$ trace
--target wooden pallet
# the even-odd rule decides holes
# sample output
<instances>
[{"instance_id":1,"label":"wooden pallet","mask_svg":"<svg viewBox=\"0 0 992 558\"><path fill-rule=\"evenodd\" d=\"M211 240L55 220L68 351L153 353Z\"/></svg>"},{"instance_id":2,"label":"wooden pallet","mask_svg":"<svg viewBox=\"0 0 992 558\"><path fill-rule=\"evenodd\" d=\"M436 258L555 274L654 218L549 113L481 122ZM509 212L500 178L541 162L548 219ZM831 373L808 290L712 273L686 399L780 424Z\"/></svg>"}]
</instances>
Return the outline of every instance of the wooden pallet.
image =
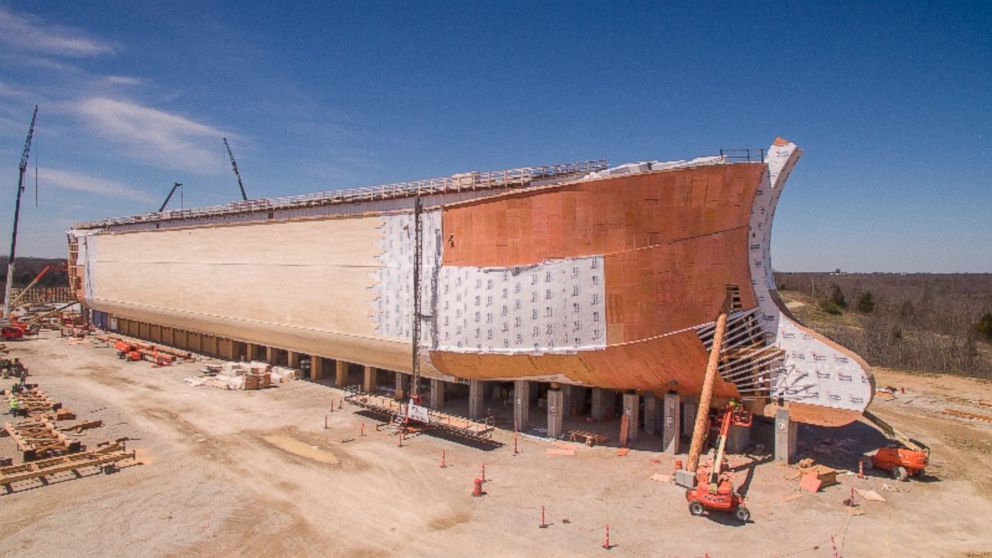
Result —
<instances>
[{"instance_id":1,"label":"wooden pallet","mask_svg":"<svg viewBox=\"0 0 992 558\"><path fill-rule=\"evenodd\" d=\"M92 451L60 456L18 465L0 467L0 485L4 486L8 493L13 491L12 484L30 480L38 480L44 485L48 484L48 477L62 473L71 472L77 477L83 476L78 470L90 467L101 467L127 460L134 460L136 454L132 451L128 452L123 442L114 442Z\"/></svg>"}]
</instances>

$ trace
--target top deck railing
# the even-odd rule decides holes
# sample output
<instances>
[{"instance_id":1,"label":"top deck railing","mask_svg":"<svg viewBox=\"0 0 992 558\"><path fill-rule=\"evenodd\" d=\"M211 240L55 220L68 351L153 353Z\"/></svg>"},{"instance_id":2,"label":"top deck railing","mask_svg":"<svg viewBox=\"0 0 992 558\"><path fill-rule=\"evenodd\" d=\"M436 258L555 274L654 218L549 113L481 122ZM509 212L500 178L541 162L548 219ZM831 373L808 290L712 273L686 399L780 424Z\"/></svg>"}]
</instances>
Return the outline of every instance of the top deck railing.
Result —
<instances>
[{"instance_id":1,"label":"top deck railing","mask_svg":"<svg viewBox=\"0 0 992 558\"><path fill-rule=\"evenodd\" d=\"M582 176L591 172L600 171L608 167L606 160L597 160L565 164L538 166L486 172L469 172L443 177L376 186L320 192L309 194L233 202L221 205L167 211L78 223L74 228L85 229L150 222L193 219L229 215L383 200L466 191L505 188L525 185L533 182Z\"/></svg>"},{"instance_id":2,"label":"top deck railing","mask_svg":"<svg viewBox=\"0 0 992 558\"><path fill-rule=\"evenodd\" d=\"M722 148L719 153L725 160L733 162L764 162L766 149L762 148L730 148L732 149Z\"/></svg>"}]
</instances>

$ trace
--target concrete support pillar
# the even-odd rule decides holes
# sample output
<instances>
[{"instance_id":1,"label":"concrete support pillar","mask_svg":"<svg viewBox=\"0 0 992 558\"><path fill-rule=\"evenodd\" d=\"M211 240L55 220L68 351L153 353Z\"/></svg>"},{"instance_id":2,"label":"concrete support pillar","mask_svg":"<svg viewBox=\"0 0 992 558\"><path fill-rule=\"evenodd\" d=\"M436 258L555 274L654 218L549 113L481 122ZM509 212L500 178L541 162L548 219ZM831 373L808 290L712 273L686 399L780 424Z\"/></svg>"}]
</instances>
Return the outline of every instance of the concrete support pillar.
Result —
<instances>
[{"instance_id":1,"label":"concrete support pillar","mask_svg":"<svg viewBox=\"0 0 992 558\"><path fill-rule=\"evenodd\" d=\"M267 346L265 349L265 361L271 365L277 365L276 351L275 347Z\"/></svg>"},{"instance_id":2,"label":"concrete support pillar","mask_svg":"<svg viewBox=\"0 0 992 558\"><path fill-rule=\"evenodd\" d=\"M750 427L735 426L731 426L728 433L726 448L727 453L741 453L750 445Z\"/></svg>"},{"instance_id":3,"label":"concrete support pillar","mask_svg":"<svg viewBox=\"0 0 992 558\"><path fill-rule=\"evenodd\" d=\"M336 360L336 367L335 371L336 375L335 380L335 386L340 388L345 387L348 383L348 363L341 360Z\"/></svg>"},{"instance_id":4,"label":"concrete support pillar","mask_svg":"<svg viewBox=\"0 0 992 558\"><path fill-rule=\"evenodd\" d=\"M255 360L256 352L256 346L251 343L246 343L246 360L250 362L251 361Z\"/></svg>"},{"instance_id":5,"label":"concrete support pillar","mask_svg":"<svg viewBox=\"0 0 992 558\"><path fill-rule=\"evenodd\" d=\"M577 397L579 393L579 389L575 386L564 384L559 387L562 393L562 411L563 417L571 417L572 409L574 405L574 401ZM549 400L549 406L550 404L550 398Z\"/></svg>"},{"instance_id":6,"label":"concrete support pillar","mask_svg":"<svg viewBox=\"0 0 992 558\"><path fill-rule=\"evenodd\" d=\"M663 452L670 454L677 454L680 450L681 416L681 399L679 395L675 393L669 393L664 396L663 407L663 419L662 440Z\"/></svg>"},{"instance_id":7,"label":"concrete support pillar","mask_svg":"<svg viewBox=\"0 0 992 558\"><path fill-rule=\"evenodd\" d=\"M639 431L639 417L640 413L639 404L639 396L635 393L627 393L623 395L623 414L629 417L628 437L628 441L631 445L637 442Z\"/></svg>"},{"instance_id":8,"label":"concrete support pillar","mask_svg":"<svg viewBox=\"0 0 992 558\"><path fill-rule=\"evenodd\" d=\"M688 437L691 437L693 433L692 431L694 427L694 420L698 411L698 400L686 398L683 404L683 416L687 418L682 423L682 434Z\"/></svg>"},{"instance_id":9,"label":"concrete support pillar","mask_svg":"<svg viewBox=\"0 0 992 558\"><path fill-rule=\"evenodd\" d=\"M409 397L409 383L410 377L402 372L395 372L395 390L396 398L403 401Z\"/></svg>"},{"instance_id":10,"label":"concrete support pillar","mask_svg":"<svg viewBox=\"0 0 992 558\"><path fill-rule=\"evenodd\" d=\"M592 388L591 399L591 416L594 421L601 421L603 418L605 413L606 397L606 390L599 388Z\"/></svg>"},{"instance_id":11,"label":"concrete support pillar","mask_svg":"<svg viewBox=\"0 0 992 558\"><path fill-rule=\"evenodd\" d=\"M547 392L547 436L552 439L559 439L563 434L563 423L565 408L564 398L565 392L561 390L556 390L552 389Z\"/></svg>"},{"instance_id":12,"label":"concrete support pillar","mask_svg":"<svg viewBox=\"0 0 992 558\"><path fill-rule=\"evenodd\" d=\"M514 404L514 421L515 427L520 431L526 431L529 427L529 414L531 387L530 382L523 380L518 380L514 382L514 394L513 398Z\"/></svg>"},{"instance_id":13,"label":"concrete support pillar","mask_svg":"<svg viewBox=\"0 0 992 558\"><path fill-rule=\"evenodd\" d=\"M300 369L300 353L292 351L287 351L287 367L294 369Z\"/></svg>"},{"instance_id":14,"label":"concrete support pillar","mask_svg":"<svg viewBox=\"0 0 992 558\"><path fill-rule=\"evenodd\" d=\"M445 403L445 382L441 380L431 379L430 382L430 407L435 410L441 409Z\"/></svg>"},{"instance_id":15,"label":"concrete support pillar","mask_svg":"<svg viewBox=\"0 0 992 558\"><path fill-rule=\"evenodd\" d=\"M657 399L653 393L644 394L644 430L646 434L651 435L655 434L657 431L658 419L658 408Z\"/></svg>"},{"instance_id":16,"label":"concrete support pillar","mask_svg":"<svg viewBox=\"0 0 992 558\"><path fill-rule=\"evenodd\" d=\"M482 417L484 410L484 397L483 382L480 380L469 380L469 418L476 419Z\"/></svg>"},{"instance_id":17,"label":"concrete support pillar","mask_svg":"<svg viewBox=\"0 0 992 558\"><path fill-rule=\"evenodd\" d=\"M378 370L374 367L366 366L364 367L363 386L363 390L367 393L373 393L376 391L378 383Z\"/></svg>"},{"instance_id":18,"label":"concrete support pillar","mask_svg":"<svg viewBox=\"0 0 992 558\"><path fill-rule=\"evenodd\" d=\"M791 420L788 409L778 409L775 414L774 453L775 461L785 463L792 463L795 457L797 446L797 440L798 424Z\"/></svg>"},{"instance_id":19,"label":"concrete support pillar","mask_svg":"<svg viewBox=\"0 0 992 558\"><path fill-rule=\"evenodd\" d=\"M321 357L315 355L311 355L310 374L310 380L321 380L324 376L324 372L325 360Z\"/></svg>"}]
</instances>

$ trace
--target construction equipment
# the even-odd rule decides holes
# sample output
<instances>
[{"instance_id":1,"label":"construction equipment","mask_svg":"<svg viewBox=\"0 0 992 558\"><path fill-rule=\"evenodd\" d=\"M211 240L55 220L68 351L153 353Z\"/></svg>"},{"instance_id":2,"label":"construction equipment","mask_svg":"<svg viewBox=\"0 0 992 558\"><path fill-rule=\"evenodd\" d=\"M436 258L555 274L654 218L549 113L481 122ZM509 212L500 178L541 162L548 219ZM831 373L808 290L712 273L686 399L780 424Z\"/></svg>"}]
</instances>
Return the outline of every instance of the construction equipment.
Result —
<instances>
[{"instance_id":1,"label":"construction equipment","mask_svg":"<svg viewBox=\"0 0 992 558\"><path fill-rule=\"evenodd\" d=\"M862 413L866 423L883 433L892 443L862 457L862 464L867 468L874 468L889 471L896 480L905 481L911 476L916 476L924 474L929 462L930 448L921 443L911 439L877 416L866 410Z\"/></svg>"},{"instance_id":2,"label":"construction equipment","mask_svg":"<svg viewBox=\"0 0 992 558\"><path fill-rule=\"evenodd\" d=\"M159 207L158 213L163 213L167 205L176 191L177 189L181 188L184 184L176 182L173 186L160 208Z\"/></svg>"},{"instance_id":3,"label":"construction equipment","mask_svg":"<svg viewBox=\"0 0 992 558\"><path fill-rule=\"evenodd\" d=\"M697 473L696 486L687 490L686 495L690 513L695 516L702 515L705 510L715 510L733 513L738 520L745 522L751 517L749 511L744 505L744 498L735 489L730 475L723 471L724 454L728 435L731 426L750 427L752 423L752 416L750 412L735 401L731 400L724 411L721 421L716 453L711 470L707 473Z\"/></svg>"},{"instance_id":4,"label":"construction equipment","mask_svg":"<svg viewBox=\"0 0 992 558\"><path fill-rule=\"evenodd\" d=\"M231 162L233 171L237 179L243 201L247 201L248 199L239 171L238 166L228 142L225 136L223 141Z\"/></svg>"},{"instance_id":5,"label":"construction equipment","mask_svg":"<svg viewBox=\"0 0 992 558\"><path fill-rule=\"evenodd\" d=\"M27 167L38 110L38 106L35 106L31 122L19 166L19 175L12 232L4 300L3 316L2 317L4 324L10 323L11 302L11 291L14 279L16 248L16 243L22 195L25 188L24 183L24 178Z\"/></svg>"}]
</instances>

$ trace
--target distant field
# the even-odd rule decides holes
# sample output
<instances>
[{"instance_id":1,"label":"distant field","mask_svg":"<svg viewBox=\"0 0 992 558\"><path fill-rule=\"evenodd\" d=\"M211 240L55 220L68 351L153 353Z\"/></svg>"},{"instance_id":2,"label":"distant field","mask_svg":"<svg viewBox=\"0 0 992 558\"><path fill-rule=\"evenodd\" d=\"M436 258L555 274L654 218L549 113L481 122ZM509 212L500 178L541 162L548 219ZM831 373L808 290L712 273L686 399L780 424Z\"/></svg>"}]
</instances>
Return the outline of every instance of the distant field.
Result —
<instances>
[{"instance_id":1,"label":"distant field","mask_svg":"<svg viewBox=\"0 0 992 558\"><path fill-rule=\"evenodd\" d=\"M992 274L843 274L821 273L775 273L781 296L798 319L862 355L871 365L908 370L957 374L992 379Z\"/></svg>"},{"instance_id":2,"label":"distant field","mask_svg":"<svg viewBox=\"0 0 992 558\"><path fill-rule=\"evenodd\" d=\"M17 257L14 287L24 287L31 282L38 273L47 265L53 266L39 282L36 286L40 288L49 288L68 287L68 277L65 268L66 258L47 258ZM8 260L8 256L1 256L0 261L0 283L5 284L6 280ZM2 293L0 293L0 300L2 300Z\"/></svg>"}]
</instances>

